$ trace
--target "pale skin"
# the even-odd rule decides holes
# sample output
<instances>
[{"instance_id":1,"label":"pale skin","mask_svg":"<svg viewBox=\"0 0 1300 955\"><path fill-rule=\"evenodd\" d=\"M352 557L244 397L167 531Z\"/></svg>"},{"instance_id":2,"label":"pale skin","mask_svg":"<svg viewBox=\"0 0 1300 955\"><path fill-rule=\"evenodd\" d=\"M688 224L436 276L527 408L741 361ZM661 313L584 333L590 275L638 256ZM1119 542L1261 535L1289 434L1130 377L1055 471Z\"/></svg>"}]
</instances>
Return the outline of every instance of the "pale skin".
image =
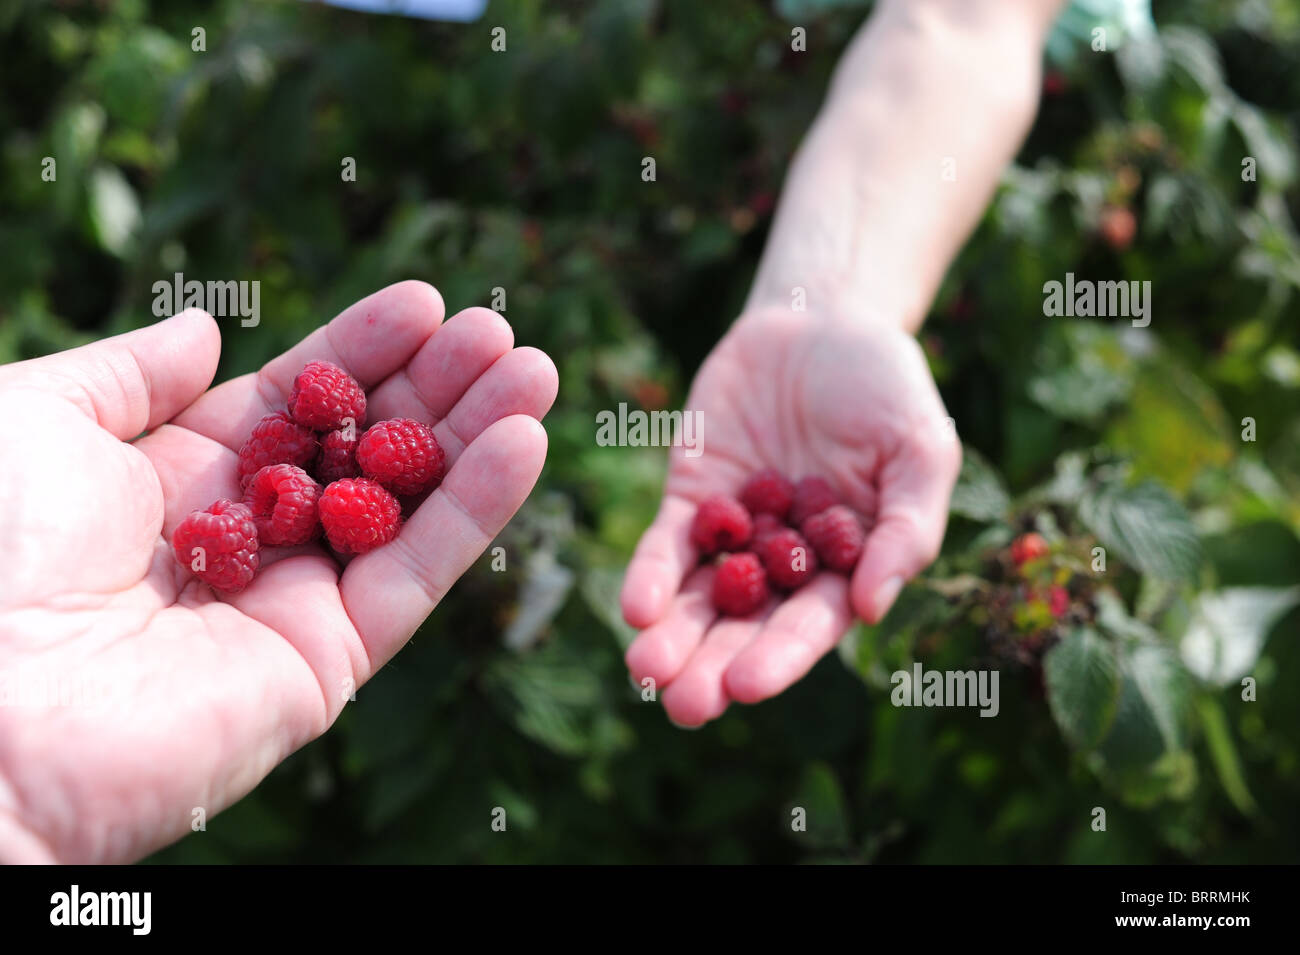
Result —
<instances>
[{"instance_id":1,"label":"pale skin","mask_svg":"<svg viewBox=\"0 0 1300 955\"><path fill-rule=\"evenodd\" d=\"M718 718L732 702L755 703L779 694L804 676L841 638L855 617L876 623L887 613L902 586L937 557L945 531L948 501L960 467L960 443L914 337L947 267L976 222L1033 119L1038 97L1040 50L1061 0L885 0L845 53L824 106L792 165L764 256L744 311L699 370L685 406L705 419L703 453L693 458L674 448L661 509L629 564L622 594L624 618L642 631L625 655L631 676L641 687L653 684L670 720L690 728ZM689 526L699 501L714 494L736 494L750 473L772 466L794 478L816 474L827 478L851 507L877 516L851 579L824 572L783 602L775 600L748 619L718 618L708 597L713 573L689 544Z\"/></svg>"},{"instance_id":2,"label":"pale skin","mask_svg":"<svg viewBox=\"0 0 1300 955\"><path fill-rule=\"evenodd\" d=\"M513 345L513 332L500 314L474 307L445 320L439 293L424 283L405 281L364 298L263 369L210 389L221 344L216 322L193 310L136 332L52 356L0 368L0 402L21 438L0 443L0 523L7 541L0 551L0 674L12 704L0 707L0 862L131 862L191 831L199 809L207 821L252 789L276 764L330 727L350 696L401 648L461 574L478 558L528 495L543 468L547 442L540 422L557 394L557 371L543 352ZM257 419L285 406L294 375L312 359L330 360L350 371L369 392L368 418L412 417L432 424L447 457L446 479L405 524L397 540L341 567L319 544L268 553L263 569L243 593L219 597L176 562L168 540L179 519L221 497L239 499L235 453ZM43 685L55 688L54 697L31 696ZM226 334L253 334L234 325Z\"/></svg>"}]
</instances>

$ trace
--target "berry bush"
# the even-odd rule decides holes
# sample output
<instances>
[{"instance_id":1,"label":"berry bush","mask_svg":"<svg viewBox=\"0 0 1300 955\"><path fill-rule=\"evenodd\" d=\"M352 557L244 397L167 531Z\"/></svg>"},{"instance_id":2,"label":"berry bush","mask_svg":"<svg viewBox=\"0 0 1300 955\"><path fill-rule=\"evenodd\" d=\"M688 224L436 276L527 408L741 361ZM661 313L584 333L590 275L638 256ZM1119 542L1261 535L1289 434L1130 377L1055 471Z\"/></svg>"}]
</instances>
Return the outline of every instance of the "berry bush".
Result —
<instances>
[{"instance_id":1,"label":"berry bush","mask_svg":"<svg viewBox=\"0 0 1300 955\"><path fill-rule=\"evenodd\" d=\"M421 278L439 287L451 312L474 303L503 308L518 338L555 356L562 382L543 482L517 519L396 660L362 688L328 735L296 754L246 799L158 857L164 861L782 861L990 862L1293 861L1300 856L1300 503L1300 189L1296 186L1300 24L1288 2L1156 1L1152 37L1093 54L1077 12L1052 39L1039 119L983 221L951 270L920 337L967 454L942 557L877 627L859 627L806 679L774 702L733 710L701 733L680 733L628 683L620 657L631 636L616 610L621 570L656 506L666 464L661 449L597 446L592 416L603 408L680 408L693 371L744 300L789 156L812 118L839 53L869 8L859 0L540 4L493 0L484 21L462 26L352 13L317 4L127 0L3 5L0 19L0 361L34 356L148 323L157 280L260 280L261 323L222 319L222 379L254 369L355 299L394 279ZM292 541L315 524L296 509L314 507L336 547L356 546L342 489L398 520L393 498L357 464L419 442L419 428L340 434L333 415L360 405L325 382L305 385L323 410L301 426L284 413L258 427L296 445L283 455L258 444L241 463L254 509L223 501L191 531L254 541L257 522ZM735 599L803 540L837 555L853 533L810 517L831 506L814 486L768 480L749 491L753 543L732 572ZM890 675L920 662L928 669L998 668L1001 712L893 706ZM1112 319L1045 317L1044 283L1076 279L1150 281L1154 320L1145 329ZM246 545L220 563L230 587L257 569ZM489 51L489 27L508 28L509 54ZM809 832L789 832L789 808L808 809ZM508 839L488 826L495 806L508 811ZM640 180L640 159L658 156L658 182ZM43 156L58 156L57 184L39 178ZM807 27L807 53L789 49L793 24ZM1109 812L1105 835L1089 828L1094 806ZM442 468L432 453L419 460L420 481ZM342 158L356 160L356 182L340 182ZM317 494L292 468L339 490Z\"/></svg>"}]
</instances>

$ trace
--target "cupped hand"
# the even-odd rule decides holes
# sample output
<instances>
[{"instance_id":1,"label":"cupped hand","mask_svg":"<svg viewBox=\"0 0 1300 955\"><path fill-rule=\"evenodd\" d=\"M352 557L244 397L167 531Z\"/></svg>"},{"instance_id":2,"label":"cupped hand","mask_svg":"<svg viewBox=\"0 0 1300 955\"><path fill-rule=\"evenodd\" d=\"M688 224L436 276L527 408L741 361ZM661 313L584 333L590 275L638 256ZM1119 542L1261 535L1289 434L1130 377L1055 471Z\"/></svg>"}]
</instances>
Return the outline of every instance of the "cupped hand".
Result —
<instances>
[{"instance_id":1,"label":"cupped hand","mask_svg":"<svg viewBox=\"0 0 1300 955\"><path fill-rule=\"evenodd\" d=\"M649 678L672 721L693 727L720 716L731 702L753 703L775 696L803 677L847 630L855 614L872 623L884 616L904 582L936 558L944 535L948 502L960 465L960 446L917 342L902 330L886 325L770 308L746 314L735 324L701 367L685 407L702 418L702 453L688 457L683 447L673 448L663 502L655 520L640 541L626 574L622 595L623 616L633 627L644 628L625 655L629 669L639 686ZM852 508L876 516L852 579L824 571L787 598L745 619L719 618L709 602L713 568L701 565L688 536L697 503L714 494L736 494L753 471L774 467L791 478L824 475Z\"/></svg>"},{"instance_id":2,"label":"cupped hand","mask_svg":"<svg viewBox=\"0 0 1300 955\"><path fill-rule=\"evenodd\" d=\"M0 456L0 777L0 860L127 862L177 838L243 796L286 756L327 729L356 689L394 655L528 496L543 466L547 439L539 422L556 398L557 375L548 357L533 348L514 348L510 326L493 310L470 308L446 321L439 293L424 283L404 282L370 295L258 371L207 390L217 366L221 338L212 317L191 310L148 328L53 356L0 368L0 403L8 422ZM311 359L330 360L348 370L368 390L370 422L401 415L431 423L448 459L444 483L412 514L396 540L341 567L319 544L266 553L255 581L237 595L219 597L175 561L169 540L182 517L221 498L239 499L236 452L258 418L284 408L294 376ZM235 325L227 334L257 334Z\"/></svg>"}]
</instances>

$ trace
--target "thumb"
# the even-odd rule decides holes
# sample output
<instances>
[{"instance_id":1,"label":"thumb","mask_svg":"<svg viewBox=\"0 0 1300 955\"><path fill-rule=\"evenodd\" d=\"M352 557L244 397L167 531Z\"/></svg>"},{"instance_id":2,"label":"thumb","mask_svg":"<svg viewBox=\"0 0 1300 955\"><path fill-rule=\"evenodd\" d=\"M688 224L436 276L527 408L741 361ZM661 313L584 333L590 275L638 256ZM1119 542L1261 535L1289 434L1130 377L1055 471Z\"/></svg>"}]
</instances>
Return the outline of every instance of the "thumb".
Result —
<instances>
[{"instance_id":1,"label":"thumb","mask_svg":"<svg viewBox=\"0 0 1300 955\"><path fill-rule=\"evenodd\" d=\"M151 326L42 358L18 363L0 370L0 384L30 388L62 396L120 440L129 440L177 415L207 389L215 374L220 351L220 334L210 314L197 309L189 309Z\"/></svg>"},{"instance_id":2,"label":"thumb","mask_svg":"<svg viewBox=\"0 0 1300 955\"><path fill-rule=\"evenodd\" d=\"M960 443L946 418L933 427L923 425L881 472L879 480L880 498L877 522L866 538L863 554L852 577L850 597L855 612L869 623L876 623L886 614L904 584L938 557L945 532L949 501L961 464Z\"/></svg>"}]
</instances>

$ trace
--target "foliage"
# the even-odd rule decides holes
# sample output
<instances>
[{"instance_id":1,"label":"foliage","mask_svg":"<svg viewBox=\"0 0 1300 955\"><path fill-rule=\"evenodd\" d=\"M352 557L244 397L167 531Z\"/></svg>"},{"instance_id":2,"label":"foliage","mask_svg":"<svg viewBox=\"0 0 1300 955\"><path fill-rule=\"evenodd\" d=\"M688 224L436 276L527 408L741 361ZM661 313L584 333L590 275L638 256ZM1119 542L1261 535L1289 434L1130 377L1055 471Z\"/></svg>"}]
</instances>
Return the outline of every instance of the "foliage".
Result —
<instances>
[{"instance_id":1,"label":"foliage","mask_svg":"<svg viewBox=\"0 0 1300 955\"><path fill-rule=\"evenodd\" d=\"M543 484L504 536L509 572L494 573L486 556L396 659L356 696L332 731L294 756L249 797L158 858L167 861L349 860L356 861L1294 861L1300 848L1300 725L1297 578L1300 573L1300 243L1295 232L1300 20L1286 3L1157 3L1158 33L1108 55L1076 50L1050 65L1040 118L984 221L952 269L921 338L968 451L942 559L879 627L862 627L790 693L692 734L676 730L626 682L616 598L622 565L652 515L665 467L661 450L595 446L595 411L619 406L679 407L691 373L742 303L788 158L814 114L837 56L866 12L862 3L493 2L480 22L461 26L355 14L309 3L16 2L0 8L0 361L37 355L150 322L153 282L171 277L259 279L264 320L254 329L224 319L221 378L251 370L357 297L400 277L432 281L454 311L504 290L516 337L555 356L562 381ZM915 662L951 670L1004 661L1001 714L892 706L889 675ZM1152 325L1043 316L1043 285L1070 272L1080 279L1151 281ZM1032 527L1054 544L1042 584L1069 588L1070 617L1057 621L1006 564L1005 543ZM791 22L808 27L808 53L789 50ZM790 833L790 807L809 810L808 833ZM1112 229L1118 209L1137 224L1131 242ZM489 29L507 27L508 53L491 53ZM1108 807L1108 833L1090 831L1092 806ZM653 154L659 181L641 181L640 158ZM40 179L42 157L58 157L57 182ZM508 834L488 827L495 806L507 809ZM342 158L356 158L357 182L340 182ZM1257 702L1241 701L1243 675L1257 680ZM1092 547L1107 549L1105 573L1092 571ZM190 49L196 26L206 29L207 52ZM1256 179L1242 180L1242 157L1256 160Z\"/></svg>"}]
</instances>

